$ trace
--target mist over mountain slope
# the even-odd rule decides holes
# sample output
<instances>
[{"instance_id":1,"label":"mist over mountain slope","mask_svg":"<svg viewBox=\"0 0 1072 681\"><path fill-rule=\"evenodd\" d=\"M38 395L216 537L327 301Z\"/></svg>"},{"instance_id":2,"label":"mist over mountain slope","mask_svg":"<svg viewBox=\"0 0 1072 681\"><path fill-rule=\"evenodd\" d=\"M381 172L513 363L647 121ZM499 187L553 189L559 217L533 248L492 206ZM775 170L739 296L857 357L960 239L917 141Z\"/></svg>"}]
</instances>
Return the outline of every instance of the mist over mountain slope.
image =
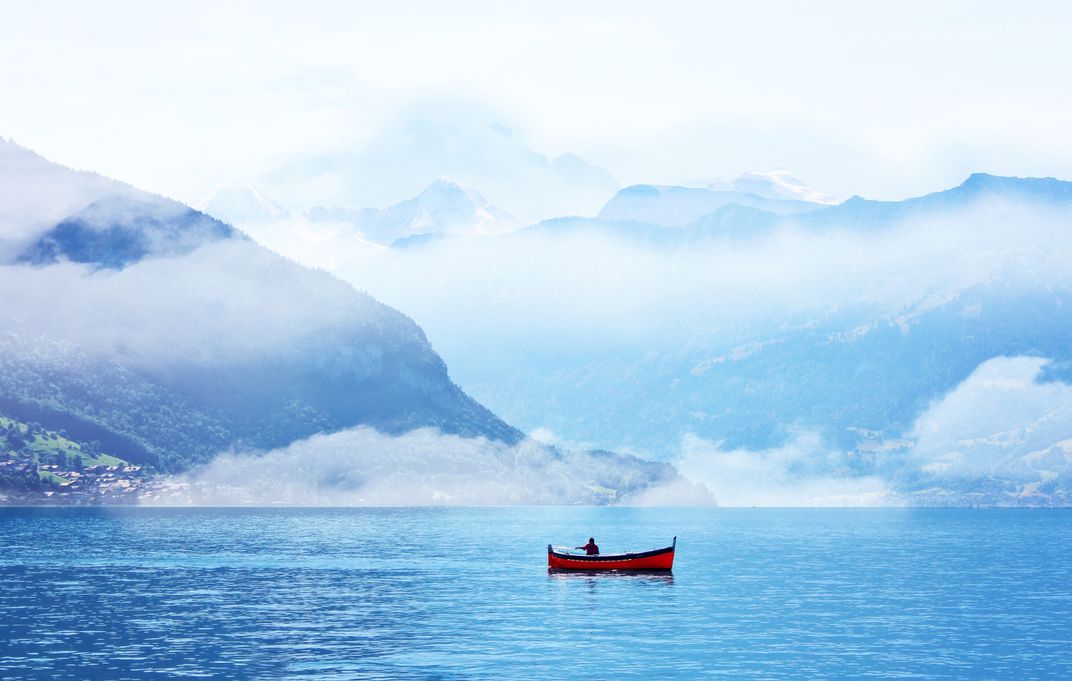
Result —
<instances>
[{"instance_id":1,"label":"mist over mountain slope","mask_svg":"<svg viewBox=\"0 0 1072 681\"><path fill-rule=\"evenodd\" d=\"M7 259L27 245L29 241L66 218L81 211L104 195L133 197L139 194L134 188L105 178L93 173L73 170L51 163L27 149L0 136L0 164L6 180L0 184L0 225L4 226L0 238L0 257Z\"/></svg>"},{"instance_id":2,"label":"mist over mountain slope","mask_svg":"<svg viewBox=\"0 0 1072 681\"><path fill-rule=\"evenodd\" d=\"M444 364L412 320L326 273L309 270L263 248L225 224L176 203L97 176L62 169L13 144L4 145L0 172L7 195L36 198L12 202L4 212L5 266L0 267L0 293L6 302L0 314L0 395L5 411L64 427L74 436L105 441L130 458L173 470L205 460L232 444L261 448L279 447L317 432L368 424L391 434L429 425L443 432L516 442L522 435L468 397L449 378ZM56 204L72 213L59 215Z\"/></svg>"},{"instance_id":3,"label":"mist over mountain slope","mask_svg":"<svg viewBox=\"0 0 1072 681\"><path fill-rule=\"evenodd\" d=\"M673 457L681 455L683 438L695 437L714 460L727 452L775 452L802 438L815 445L795 449L829 468L813 478L827 481L826 473L881 481L893 493L923 494L909 453L923 446L921 419L987 363L1002 357L1040 357L1039 381L1054 380L1072 359L1067 341L1072 335L1072 258L1070 182L974 175L957 188L901 202L851 201L784 215L729 203L681 227L634 220L573 218L549 221L506 237L430 243L374 259L342 275L378 296L411 312L449 360L461 385L526 430L545 428L562 440ZM951 500L988 490L982 499L1022 502L1023 488L1050 474L1039 471L1032 482L1018 474L998 484L960 475L954 480L930 479L942 491L926 498ZM1031 454L1012 441L1004 454L1012 458ZM1054 492L1023 503L1048 503L1062 496ZM1057 430L1072 438L1072 423L1061 421ZM980 420L975 437L992 436Z\"/></svg>"},{"instance_id":4,"label":"mist over mountain slope","mask_svg":"<svg viewBox=\"0 0 1072 681\"><path fill-rule=\"evenodd\" d=\"M1072 183L1050 178L1023 178L1003 177L982 173L974 173L957 187L902 201L872 201L855 196L842 203L799 218L803 223L818 227L840 226L858 228L889 226L918 215L934 218L962 213L966 208L983 201L991 205L1005 203L1037 206L1067 207L1072 201Z\"/></svg>"},{"instance_id":5,"label":"mist over mountain slope","mask_svg":"<svg viewBox=\"0 0 1072 681\"><path fill-rule=\"evenodd\" d=\"M713 501L704 487L682 480L673 466L604 451L563 450L528 439L515 444L442 434L429 428L391 437L364 426L314 437L256 456L227 453L175 479L195 490L195 497L180 495L159 500L164 503L204 503L215 505L277 504L351 506L557 504L708 505Z\"/></svg>"},{"instance_id":6,"label":"mist over mountain slope","mask_svg":"<svg viewBox=\"0 0 1072 681\"><path fill-rule=\"evenodd\" d=\"M525 223L561 215L588 215L594 213L619 187L609 172L570 153L551 158L528 148L510 128L491 121L492 117L484 112L454 111L436 106L429 110L416 110L404 125L386 127L364 142L346 150L307 154L291 159L258 179L268 193L282 204L300 212L318 206L385 207L409 199L443 176L480 191L487 200Z\"/></svg>"},{"instance_id":7,"label":"mist over mountain slope","mask_svg":"<svg viewBox=\"0 0 1072 681\"><path fill-rule=\"evenodd\" d=\"M495 235L508 233L520 227L521 223L510 214L489 202L477 191L441 177L427 186L416 196L384 208L335 206L315 206L301 213L286 209L249 182L222 186L204 199L201 204L205 213L242 228L258 240L263 235L269 235L281 225L290 225L296 239L306 236L310 230L336 230L341 238L337 242L351 240L350 248L356 248L362 241L387 246L399 239L425 235ZM347 244L335 243L344 248Z\"/></svg>"},{"instance_id":8,"label":"mist over mountain slope","mask_svg":"<svg viewBox=\"0 0 1072 681\"><path fill-rule=\"evenodd\" d=\"M326 223L347 223L364 239L386 245L398 240L421 235L492 235L505 234L521 226L520 222L510 214L487 201L479 192L461 186L457 183L446 179L440 179L433 182L416 196L383 209L369 208L354 209L318 206L305 212L305 217L313 222Z\"/></svg>"},{"instance_id":9,"label":"mist over mountain slope","mask_svg":"<svg viewBox=\"0 0 1072 681\"><path fill-rule=\"evenodd\" d=\"M853 199L834 205L777 194L656 186L632 187L613 197L597 217L559 217L520 229L477 192L443 180L389 209L293 213L258 191L239 190L228 197L256 214L256 238L309 264L325 267L376 298L269 251L224 223L174 202L90 174L61 169L10 143L0 156L11 204L5 208L0 277L0 410L101 444L118 455L175 472L196 465L190 481L252 480L259 493L275 495L278 470L292 470L294 499L329 499L368 503L461 503L533 501L528 491L542 489L559 501L603 501L681 482L672 469L626 457L589 456L577 450L606 448L672 460L690 479L703 482L721 503L857 504L890 503L1054 505L1072 500L1072 401L1068 386L1072 330L1072 182L974 175L955 188L899 202ZM377 452L438 483L407 488ZM418 324L377 299L414 314L474 400L454 384ZM493 237L473 227L483 210L506 233ZM530 442L481 404L559 448ZM331 452L322 462L296 465L319 447ZM538 471L554 469L557 482L537 486ZM665 499L700 489L686 486L654 498ZM523 463L502 469L502 457Z\"/></svg>"},{"instance_id":10,"label":"mist over mountain slope","mask_svg":"<svg viewBox=\"0 0 1072 681\"><path fill-rule=\"evenodd\" d=\"M783 168L767 171L750 171L730 180L721 180L709 183L707 189L715 191L730 191L754 194L768 199L783 200L796 200L827 205L835 205L841 202L831 194L818 191L807 185L803 180Z\"/></svg>"},{"instance_id":11,"label":"mist over mountain slope","mask_svg":"<svg viewBox=\"0 0 1072 681\"><path fill-rule=\"evenodd\" d=\"M669 186L637 185L620 190L599 212L597 217L602 220L639 222L671 227L683 227L691 224L703 217L729 205L736 205L779 214L788 214L818 209L821 205L799 200L766 198L755 194L736 191L718 191L709 189Z\"/></svg>"},{"instance_id":12,"label":"mist over mountain slope","mask_svg":"<svg viewBox=\"0 0 1072 681\"><path fill-rule=\"evenodd\" d=\"M84 209L66 218L40 236L17 256L17 261L40 266L54 264L62 260L102 268L119 269L148 257L180 256L219 240L240 238L233 228L196 211L170 201L109 196L94 202Z\"/></svg>"},{"instance_id":13,"label":"mist over mountain slope","mask_svg":"<svg viewBox=\"0 0 1072 681\"><path fill-rule=\"evenodd\" d=\"M287 218L290 212L267 196L263 191L253 183L242 181L221 184L195 204L196 209L228 224L237 225L249 223L260 223Z\"/></svg>"}]
</instances>

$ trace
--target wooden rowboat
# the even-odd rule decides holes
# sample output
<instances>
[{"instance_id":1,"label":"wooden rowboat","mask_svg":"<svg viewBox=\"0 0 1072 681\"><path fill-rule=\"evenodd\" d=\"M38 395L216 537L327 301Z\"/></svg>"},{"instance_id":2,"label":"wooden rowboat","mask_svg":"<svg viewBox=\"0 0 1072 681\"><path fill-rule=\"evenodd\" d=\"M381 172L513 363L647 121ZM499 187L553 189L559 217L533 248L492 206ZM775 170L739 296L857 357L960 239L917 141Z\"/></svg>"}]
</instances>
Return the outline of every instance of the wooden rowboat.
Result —
<instances>
[{"instance_id":1,"label":"wooden rowboat","mask_svg":"<svg viewBox=\"0 0 1072 681\"><path fill-rule=\"evenodd\" d=\"M634 553L585 555L570 553L566 551L556 551L552 545L548 544L548 569L554 571L636 571L669 572L672 568L676 546L676 535L670 547Z\"/></svg>"}]
</instances>

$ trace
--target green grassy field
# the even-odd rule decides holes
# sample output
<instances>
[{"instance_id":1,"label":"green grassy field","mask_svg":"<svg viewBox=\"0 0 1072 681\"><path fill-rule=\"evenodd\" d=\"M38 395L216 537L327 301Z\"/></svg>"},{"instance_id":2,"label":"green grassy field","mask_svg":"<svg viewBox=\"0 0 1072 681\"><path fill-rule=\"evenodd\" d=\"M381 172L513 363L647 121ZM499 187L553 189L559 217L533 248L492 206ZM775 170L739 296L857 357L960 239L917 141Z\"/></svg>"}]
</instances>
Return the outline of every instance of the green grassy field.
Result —
<instances>
[{"instance_id":1,"label":"green grassy field","mask_svg":"<svg viewBox=\"0 0 1072 681\"><path fill-rule=\"evenodd\" d=\"M83 446L53 431L43 429L35 431L33 436L26 444L38 464L47 463L58 454L69 462L79 457L83 467L98 465L115 466L126 466L128 462L109 454L83 451ZM14 425L24 435L29 432L29 425L6 416L0 415L0 430L7 431ZM13 447L9 437L0 433L0 456L10 457ZM67 482L65 478L48 471L41 471L40 476L44 481L56 484Z\"/></svg>"}]
</instances>

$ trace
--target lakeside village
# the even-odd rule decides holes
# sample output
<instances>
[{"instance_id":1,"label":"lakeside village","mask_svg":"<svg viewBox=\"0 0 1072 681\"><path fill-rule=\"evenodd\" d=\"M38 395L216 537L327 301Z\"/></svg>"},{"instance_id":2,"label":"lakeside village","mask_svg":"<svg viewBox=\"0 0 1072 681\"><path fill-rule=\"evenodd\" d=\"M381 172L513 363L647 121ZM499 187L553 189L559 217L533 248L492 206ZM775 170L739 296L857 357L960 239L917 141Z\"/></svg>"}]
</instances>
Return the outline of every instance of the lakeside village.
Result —
<instances>
[{"instance_id":1,"label":"lakeside village","mask_svg":"<svg viewBox=\"0 0 1072 681\"><path fill-rule=\"evenodd\" d=\"M153 496L160 483L146 468L100 451L99 442L81 443L67 438L65 433L46 430L39 423L24 423L0 415L0 505L75 505L132 504L144 496Z\"/></svg>"},{"instance_id":2,"label":"lakeside village","mask_svg":"<svg viewBox=\"0 0 1072 681\"><path fill-rule=\"evenodd\" d=\"M71 506L148 504L155 505L228 504L238 505L255 503L255 497L244 487L197 482L159 474L149 467L130 462L102 451L99 442L80 442L70 439L64 430L52 431L35 422L23 422L0 414L0 506Z\"/></svg>"}]
</instances>

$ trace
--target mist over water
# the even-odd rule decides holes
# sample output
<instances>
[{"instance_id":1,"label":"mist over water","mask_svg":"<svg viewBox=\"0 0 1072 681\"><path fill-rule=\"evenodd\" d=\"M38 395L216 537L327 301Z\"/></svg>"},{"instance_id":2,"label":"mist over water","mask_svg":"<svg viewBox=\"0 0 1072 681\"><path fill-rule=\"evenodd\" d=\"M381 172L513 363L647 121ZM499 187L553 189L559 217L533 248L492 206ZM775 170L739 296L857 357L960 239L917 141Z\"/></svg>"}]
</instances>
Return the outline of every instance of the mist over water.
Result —
<instances>
[{"instance_id":1,"label":"mist over water","mask_svg":"<svg viewBox=\"0 0 1072 681\"><path fill-rule=\"evenodd\" d=\"M561 450L527 439L513 446L501 442L447 435L425 428L394 437L363 427L301 440L285 448L261 453L222 453L207 464L170 480L162 494L142 499L143 504L338 506L455 506L539 504L711 505L714 501L704 487L682 480L671 467L603 452Z\"/></svg>"}]
</instances>

